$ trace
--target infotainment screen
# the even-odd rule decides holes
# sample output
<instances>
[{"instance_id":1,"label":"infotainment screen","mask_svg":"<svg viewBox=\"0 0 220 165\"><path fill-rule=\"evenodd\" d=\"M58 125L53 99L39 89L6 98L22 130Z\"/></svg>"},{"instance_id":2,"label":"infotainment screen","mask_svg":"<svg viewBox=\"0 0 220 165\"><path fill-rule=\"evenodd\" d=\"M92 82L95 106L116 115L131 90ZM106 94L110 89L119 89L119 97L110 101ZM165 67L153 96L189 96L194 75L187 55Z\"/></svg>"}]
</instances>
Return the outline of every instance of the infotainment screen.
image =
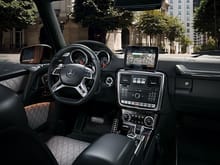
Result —
<instances>
[{"instance_id":1,"label":"infotainment screen","mask_svg":"<svg viewBox=\"0 0 220 165\"><path fill-rule=\"evenodd\" d=\"M158 49L157 47L153 47L137 46L129 46L126 48L125 55L125 68L130 69L134 69L143 70L141 69L147 70L154 71L156 68L158 57Z\"/></svg>"}]
</instances>

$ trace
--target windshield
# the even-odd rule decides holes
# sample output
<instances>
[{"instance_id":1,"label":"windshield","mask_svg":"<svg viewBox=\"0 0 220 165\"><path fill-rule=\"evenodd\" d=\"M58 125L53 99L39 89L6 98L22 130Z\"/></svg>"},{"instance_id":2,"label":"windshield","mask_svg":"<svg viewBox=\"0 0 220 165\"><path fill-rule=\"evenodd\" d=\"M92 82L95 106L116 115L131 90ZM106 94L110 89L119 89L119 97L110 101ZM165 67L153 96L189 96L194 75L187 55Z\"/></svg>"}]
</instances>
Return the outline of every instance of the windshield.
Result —
<instances>
[{"instance_id":1,"label":"windshield","mask_svg":"<svg viewBox=\"0 0 220 165\"><path fill-rule=\"evenodd\" d=\"M128 46L145 46L158 47L160 57L166 55L179 57L186 56L198 57L201 55L211 55L218 56L219 41L220 35L219 28L219 10L217 10L220 5L220 1L212 0L162 0L162 3L158 6L158 1L154 1L157 5L157 9L153 10L139 11L129 11L114 5L126 3L125 1L121 2L120 1L106 0L105 2L94 0L63 0L51 2L58 21L63 36L67 45L74 43L81 40L93 40L101 42L108 46L118 57L124 58L125 48ZM22 47L42 43L54 46L54 44L37 11L37 8L31 0L20 1L12 0L11 1L1 0L0 3L0 45L1 59L6 60L16 59L17 62L20 57L6 54L18 54Z\"/></svg>"}]
</instances>

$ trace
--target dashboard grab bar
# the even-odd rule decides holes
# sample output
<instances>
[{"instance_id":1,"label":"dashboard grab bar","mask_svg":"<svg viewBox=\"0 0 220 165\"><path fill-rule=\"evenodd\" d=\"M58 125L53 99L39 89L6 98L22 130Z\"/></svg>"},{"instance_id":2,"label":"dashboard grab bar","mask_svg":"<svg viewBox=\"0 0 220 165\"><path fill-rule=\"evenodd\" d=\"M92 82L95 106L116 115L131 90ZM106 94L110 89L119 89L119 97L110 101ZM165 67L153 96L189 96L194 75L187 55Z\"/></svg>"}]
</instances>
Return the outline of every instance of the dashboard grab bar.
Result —
<instances>
[{"instance_id":1,"label":"dashboard grab bar","mask_svg":"<svg viewBox=\"0 0 220 165\"><path fill-rule=\"evenodd\" d=\"M180 65L176 65L176 73L184 76L200 77L206 77L210 78L210 77L214 78L212 77L220 78L220 71L211 71L209 70L205 71L207 70L202 70L190 69L185 66L181 64Z\"/></svg>"}]
</instances>

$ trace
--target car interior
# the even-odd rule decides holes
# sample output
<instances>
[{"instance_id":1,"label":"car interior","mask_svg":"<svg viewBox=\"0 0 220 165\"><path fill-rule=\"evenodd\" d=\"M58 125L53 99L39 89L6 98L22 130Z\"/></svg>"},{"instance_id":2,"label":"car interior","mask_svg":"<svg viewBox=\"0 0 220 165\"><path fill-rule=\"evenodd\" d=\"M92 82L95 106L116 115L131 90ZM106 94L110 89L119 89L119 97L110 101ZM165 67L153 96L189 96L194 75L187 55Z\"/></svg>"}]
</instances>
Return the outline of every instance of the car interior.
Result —
<instances>
[{"instance_id":1,"label":"car interior","mask_svg":"<svg viewBox=\"0 0 220 165\"><path fill-rule=\"evenodd\" d=\"M215 165L220 164L219 154L220 150L219 134L220 130L219 112L220 102L220 60L212 56L172 57L168 55L161 57L157 47L135 46L127 46L123 59L119 57L104 44L98 41L86 40L78 41L70 45L66 45L50 0L34 0L44 25L48 30L53 46L41 44L23 48L20 55L20 64L8 63L0 63L0 164L20 164L37 165L41 164L62 165L83 165L87 164L102 165L164 165L168 164L185 165ZM132 10L155 9L160 7L160 0L140 6L130 1L116 1L114 5Z\"/></svg>"}]
</instances>

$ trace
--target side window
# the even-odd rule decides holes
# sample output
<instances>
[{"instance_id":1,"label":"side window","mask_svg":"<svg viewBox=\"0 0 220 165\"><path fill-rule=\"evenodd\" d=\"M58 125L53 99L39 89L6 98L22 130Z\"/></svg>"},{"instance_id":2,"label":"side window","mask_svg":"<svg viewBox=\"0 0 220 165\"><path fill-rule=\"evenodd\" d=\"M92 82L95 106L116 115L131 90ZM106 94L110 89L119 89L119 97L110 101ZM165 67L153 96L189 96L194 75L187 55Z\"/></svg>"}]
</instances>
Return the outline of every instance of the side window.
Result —
<instances>
[{"instance_id":1,"label":"side window","mask_svg":"<svg viewBox=\"0 0 220 165\"><path fill-rule=\"evenodd\" d=\"M40 20L38 12L36 7L34 3L26 0L27 2L24 3L25 0L23 1L17 1L17 8L13 7L13 3L10 2L12 1L5 2L8 4L5 6L1 4L0 5L0 9L1 13L7 13L1 19L0 24L0 29L4 29L0 32L0 61L10 61L14 62L19 63L19 58L20 58L19 54L21 49L24 47L33 45L41 43L40 42L40 30L43 25L41 20Z\"/></svg>"}]
</instances>

